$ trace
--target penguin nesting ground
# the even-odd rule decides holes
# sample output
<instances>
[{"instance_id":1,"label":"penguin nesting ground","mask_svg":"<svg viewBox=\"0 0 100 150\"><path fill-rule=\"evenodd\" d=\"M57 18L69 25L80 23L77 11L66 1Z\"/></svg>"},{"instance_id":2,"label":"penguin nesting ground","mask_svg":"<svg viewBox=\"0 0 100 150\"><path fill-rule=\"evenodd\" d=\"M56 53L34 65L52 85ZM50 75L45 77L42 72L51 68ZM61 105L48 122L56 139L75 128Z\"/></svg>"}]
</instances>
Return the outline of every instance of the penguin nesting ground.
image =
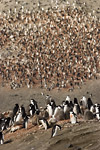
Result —
<instances>
[{"instance_id":1,"label":"penguin nesting ground","mask_svg":"<svg viewBox=\"0 0 100 150\"><path fill-rule=\"evenodd\" d=\"M4 144L4 136L2 132L0 132L0 144Z\"/></svg>"},{"instance_id":2,"label":"penguin nesting ground","mask_svg":"<svg viewBox=\"0 0 100 150\"><path fill-rule=\"evenodd\" d=\"M70 118L71 124L73 124L77 123L77 117L75 113L71 111L70 114Z\"/></svg>"},{"instance_id":3,"label":"penguin nesting ground","mask_svg":"<svg viewBox=\"0 0 100 150\"><path fill-rule=\"evenodd\" d=\"M57 124L53 126L52 131L51 138L56 136L59 129L60 130L61 130L61 126Z\"/></svg>"}]
</instances>

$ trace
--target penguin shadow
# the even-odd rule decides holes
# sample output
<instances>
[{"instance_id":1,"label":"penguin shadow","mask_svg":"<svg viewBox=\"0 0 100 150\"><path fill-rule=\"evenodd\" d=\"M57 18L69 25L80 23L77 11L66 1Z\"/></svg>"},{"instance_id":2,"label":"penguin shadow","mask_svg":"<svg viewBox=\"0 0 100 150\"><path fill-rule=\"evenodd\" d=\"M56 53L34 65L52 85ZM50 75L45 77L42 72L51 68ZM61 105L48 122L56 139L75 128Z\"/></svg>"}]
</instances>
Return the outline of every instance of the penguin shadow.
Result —
<instances>
[{"instance_id":1,"label":"penguin shadow","mask_svg":"<svg viewBox=\"0 0 100 150\"><path fill-rule=\"evenodd\" d=\"M12 140L10 139L6 141L5 140L4 144L8 144L12 142Z\"/></svg>"}]
</instances>

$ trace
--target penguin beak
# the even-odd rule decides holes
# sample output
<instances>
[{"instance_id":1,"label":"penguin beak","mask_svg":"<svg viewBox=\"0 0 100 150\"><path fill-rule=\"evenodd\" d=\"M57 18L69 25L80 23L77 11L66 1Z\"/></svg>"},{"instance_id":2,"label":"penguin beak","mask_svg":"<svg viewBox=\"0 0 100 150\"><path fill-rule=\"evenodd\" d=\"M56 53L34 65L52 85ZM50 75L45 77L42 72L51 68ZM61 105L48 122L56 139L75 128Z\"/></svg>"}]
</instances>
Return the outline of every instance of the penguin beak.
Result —
<instances>
[{"instance_id":1,"label":"penguin beak","mask_svg":"<svg viewBox=\"0 0 100 150\"><path fill-rule=\"evenodd\" d=\"M71 113L70 115L71 119L73 116Z\"/></svg>"}]
</instances>

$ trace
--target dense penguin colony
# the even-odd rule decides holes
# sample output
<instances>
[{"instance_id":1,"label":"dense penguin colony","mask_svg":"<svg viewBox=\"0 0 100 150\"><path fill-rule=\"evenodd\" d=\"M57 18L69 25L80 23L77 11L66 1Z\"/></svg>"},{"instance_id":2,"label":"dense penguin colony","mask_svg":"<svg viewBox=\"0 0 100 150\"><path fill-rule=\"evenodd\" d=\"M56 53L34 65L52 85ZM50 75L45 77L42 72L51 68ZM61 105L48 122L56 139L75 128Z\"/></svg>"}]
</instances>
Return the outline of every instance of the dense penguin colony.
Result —
<instances>
[{"instance_id":1,"label":"dense penguin colony","mask_svg":"<svg viewBox=\"0 0 100 150\"><path fill-rule=\"evenodd\" d=\"M45 108L41 107L39 108L36 100L32 99L31 98L30 103L26 110L25 107L23 105L19 106L19 104L15 104L14 109L13 107L12 111L5 112L0 115L0 143L3 144L4 142L4 133L13 132L22 128L24 128L28 130L28 126L31 124L33 126L39 126L39 128L43 127L46 131L48 128L52 128L51 138L56 136L59 129L60 130L61 130L61 126L59 123L59 121L63 120L68 122L65 123L70 123L74 125L75 124L84 121L93 120L100 120L100 104L93 104L91 97L87 98L84 95L78 102L77 98L74 98L74 100L71 100L70 96L68 95L64 101L59 105L56 105L56 102L52 98L47 95L46 99L46 103L44 107Z\"/></svg>"},{"instance_id":2,"label":"dense penguin colony","mask_svg":"<svg viewBox=\"0 0 100 150\"><path fill-rule=\"evenodd\" d=\"M0 81L2 82L2 86L8 85L13 89L26 86L31 89L35 84L39 84L40 86L50 90L54 88L69 88L73 90L75 86L80 88L83 83L87 80L91 79L96 78L99 72L100 64L100 52L99 48L100 34L99 26L100 22L96 16L92 16L91 13L86 14L83 9L76 7L74 3L72 7L68 2L65 6L60 7L54 6L56 7L50 7L47 9L40 8L38 3L38 10L34 12L34 9L28 10L22 5L19 12L16 8L18 3L16 0L16 7L12 9L9 9L7 13L4 11L0 13L0 49L2 50L0 54Z\"/></svg>"}]
</instances>

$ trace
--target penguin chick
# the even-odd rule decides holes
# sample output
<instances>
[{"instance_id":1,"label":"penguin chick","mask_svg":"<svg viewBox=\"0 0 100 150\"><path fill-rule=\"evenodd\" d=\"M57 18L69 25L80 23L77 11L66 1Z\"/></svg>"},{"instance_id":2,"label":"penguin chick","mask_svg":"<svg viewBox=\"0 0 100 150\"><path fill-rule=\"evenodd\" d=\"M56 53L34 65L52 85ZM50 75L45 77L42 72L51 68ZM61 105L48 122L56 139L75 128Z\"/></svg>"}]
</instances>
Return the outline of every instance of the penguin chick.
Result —
<instances>
[{"instance_id":1,"label":"penguin chick","mask_svg":"<svg viewBox=\"0 0 100 150\"><path fill-rule=\"evenodd\" d=\"M60 130L61 130L61 126L57 124L55 124L52 129L52 131L51 138L56 136L59 129Z\"/></svg>"}]
</instances>

